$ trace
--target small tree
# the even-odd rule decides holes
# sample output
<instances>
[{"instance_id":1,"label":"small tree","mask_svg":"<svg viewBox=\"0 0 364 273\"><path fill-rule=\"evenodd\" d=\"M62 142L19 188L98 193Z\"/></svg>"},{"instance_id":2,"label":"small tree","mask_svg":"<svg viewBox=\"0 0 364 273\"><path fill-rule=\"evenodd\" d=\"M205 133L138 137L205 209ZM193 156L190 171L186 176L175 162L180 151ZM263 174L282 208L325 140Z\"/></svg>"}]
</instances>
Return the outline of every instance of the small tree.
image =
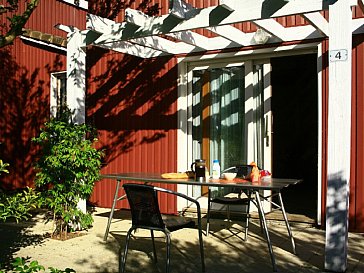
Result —
<instances>
[{"instance_id":1,"label":"small tree","mask_svg":"<svg viewBox=\"0 0 364 273\"><path fill-rule=\"evenodd\" d=\"M6 0L5 3L2 0L0 3L0 15L2 14L9 13L9 16L7 16L8 21L9 20L8 24L2 23L0 25L1 29L0 30L0 48L4 47L11 44L15 39L19 35L23 34L23 28L33 12L37 7L40 1L41 0L26 0L20 1L26 4L26 8L22 14L16 14L19 10L19 0Z\"/></svg>"},{"instance_id":2,"label":"small tree","mask_svg":"<svg viewBox=\"0 0 364 273\"><path fill-rule=\"evenodd\" d=\"M94 182L98 180L101 163L102 152L93 147L93 143L98 139L92 137L93 129L89 126L85 124L73 124L70 111L66 109L61 117L52 119L46 123L39 136L32 140L40 145L40 156L36 166L39 171L36 175L36 187L40 189L46 205L53 211L54 219L56 226L54 233L67 234L70 222L79 222L82 228L88 228L92 223L92 218L90 214L84 214L76 207L80 199L88 199L93 191Z\"/></svg>"}]
</instances>

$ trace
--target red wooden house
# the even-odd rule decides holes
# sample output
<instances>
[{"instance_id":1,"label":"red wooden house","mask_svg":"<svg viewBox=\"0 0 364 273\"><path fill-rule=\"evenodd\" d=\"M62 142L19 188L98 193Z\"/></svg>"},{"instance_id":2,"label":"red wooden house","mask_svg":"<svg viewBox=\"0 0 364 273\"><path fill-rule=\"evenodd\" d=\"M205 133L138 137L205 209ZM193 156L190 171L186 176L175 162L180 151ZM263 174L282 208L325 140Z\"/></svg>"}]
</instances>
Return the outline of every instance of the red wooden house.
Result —
<instances>
[{"instance_id":1,"label":"red wooden house","mask_svg":"<svg viewBox=\"0 0 364 273\"><path fill-rule=\"evenodd\" d=\"M0 158L10 164L10 175L0 177L5 185L16 187L32 185L34 174L32 167L34 152L30 139L38 133L40 127L63 101L77 110L77 121L93 123L100 133L98 146L106 152L102 172L167 172L186 171L195 158L205 158L210 165L213 159L219 159L223 169L235 164L256 161L262 168L270 170L273 176L303 178L304 183L286 191L283 196L288 212L304 214L317 220L318 224L324 226L327 209L337 199L345 205L349 196L349 228L354 231L364 232L364 184L362 179L364 170L364 102L363 89L364 57L363 1L325 1L321 0L269 1L198 0L178 1L156 0L123 1L43 0L26 25L26 32L10 46L0 50L3 66L1 70L0 117ZM115 185L114 181L103 180L97 183L91 202L103 207L111 206ZM175 212L180 205L174 200L162 200L164 212ZM201 195L199 191L182 187L177 189L192 195Z\"/></svg>"}]
</instances>

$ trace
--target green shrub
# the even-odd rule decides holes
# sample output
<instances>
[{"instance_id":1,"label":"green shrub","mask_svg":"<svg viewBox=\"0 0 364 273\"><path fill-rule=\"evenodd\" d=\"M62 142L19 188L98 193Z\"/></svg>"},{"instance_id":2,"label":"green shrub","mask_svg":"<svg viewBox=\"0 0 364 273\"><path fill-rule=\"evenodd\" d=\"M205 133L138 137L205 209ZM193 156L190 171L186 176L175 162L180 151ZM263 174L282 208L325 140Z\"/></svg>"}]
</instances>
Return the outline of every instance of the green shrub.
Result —
<instances>
[{"instance_id":1,"label":"green shrub","mask_svg":"<svg viewBox=\"0 0 364 273\"><path fill-rule=\"evenodd\" d=\"M77 205L80 199L88 199L92 193L95 181L99 180L99 174L101 166L101 162L102 152L93 147L93 145L97 139L93 137L94 129L86 124L77 124L73 123L70 110L66 109L61 117L52 119L46 123L39 136L32 139L35 143L39 144L41 153L36 165L38 172L36 175L36 183L37 189L41 190L44 202L53 212L55 221L57 225L55 231L67 233L70 222L79 221L82 227L91 226L90 216L85 216L82 212L78 210Z\"/></svg>"},{"instance_id":2,"label":"green shrub","mask_svg":"<svg viewBox=\"0 0 364 273\"><path fill-rule=\"evenodd\" d=\"M42 272L46 272L45 267L39 264L38 261L34 261L28 262L23 258L17 257L12 263L13 269L12 273L23 273ZM52 267L49 267L47 272L54 273L65 273L76 272L75 270L68 268L64 270L60 270ZM6 272L1 269L0 268L0 273L4 273Z\"/></svg>"},{"instance_id":3,"label":"green shrub","mask_svg":"<svg viewBox=\"0 0 364 273\"><path fill-rule=\"evenodd\" d=\"M27 188L21 191L5 192L0 192L0 220L5 221L9 219L13 219L17 222L24 220L28 220L31 215L30 210L36 208L40 207L39 193L35 192L32 188L27 187Z\"/></svg>"}]
</instances>

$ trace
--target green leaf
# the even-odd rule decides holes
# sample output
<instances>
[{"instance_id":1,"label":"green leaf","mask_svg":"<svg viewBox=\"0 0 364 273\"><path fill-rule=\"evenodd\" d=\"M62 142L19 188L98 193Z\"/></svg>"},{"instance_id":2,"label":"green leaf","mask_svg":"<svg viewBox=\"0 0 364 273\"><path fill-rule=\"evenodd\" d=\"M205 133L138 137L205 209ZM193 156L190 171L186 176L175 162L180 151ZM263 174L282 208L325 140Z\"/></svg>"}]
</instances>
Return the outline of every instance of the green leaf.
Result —
<instances>
[{"instance_id":1,"label":"green leaf","mask_svg":"<svg viewBox=\"0 0 364 273\"><path fill-rule=\"evenodd\" d=\"M38 189L43 189L42 202L52 209L56 216L61 218L64 222L68 222L76 216L80 218L80 222L82 217L77 212L77 202L80 197L86 199L92 194L95 181L99 178L99 174L101 166L102 151L95 149L93 145L97 139L93 137L91 140L86 138L87 134L95 131L95 129L85 124L73 124L70 112L68 109L65 115L57 119L52 119L46 123L39 136L34 138L34 142L40 145L40 154L39 159L36 163L37 174L35 183Z\"/></svg>"}]
</instances>

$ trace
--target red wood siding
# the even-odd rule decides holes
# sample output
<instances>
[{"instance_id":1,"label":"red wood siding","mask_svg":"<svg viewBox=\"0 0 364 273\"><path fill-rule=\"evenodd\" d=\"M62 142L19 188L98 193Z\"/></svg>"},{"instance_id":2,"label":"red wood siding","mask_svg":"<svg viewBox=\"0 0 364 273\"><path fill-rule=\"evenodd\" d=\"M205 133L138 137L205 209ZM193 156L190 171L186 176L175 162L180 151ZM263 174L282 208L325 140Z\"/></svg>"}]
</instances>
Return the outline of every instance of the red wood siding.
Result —
<instances>
[{"instance_id":1,"label":"red wood siding","mask_svg":"<svg viewBox=\"0 0 364 273\"><path fill-rule=\"evenodd\" d=\"M126 8L130 8L142 11L143 12L150 16L156 16L168 13L169 9L169 0L127 0L123 1L115 0L102 1L94 0L89 0L89 12L100 16L106 18L120 22L124 21L124 11Z\"/></svg>"},{"instance_id":2,"label":"red wood siding","mask_svg":"<svg viewBox=\"0 0 364 273\"><path fill-rule=\"evenodd\" d=\"M364 185L363 181L364 173L364 94L364 35L359 36L354 36L353 41L352 89L352 141L351 170L350 197L350 205L349 209L350 223L350 230L363 231L364 229Z\"/></svg>"},{"instance_id":3,"label":"red wood siding","mask_svg":"<svg viewBox=\"0 0 364 273\"><path fill-rule=\"evenodd\" d=\"M60 36L67 37L67 33L63 31L59 30L54 27L58 23L76 27L80 29L86 29L86 11L79 9L72 5L67 4L63 2L55 0L48 0L46 1L40 1L40 4L37 8L29 21L25 27L47 33L51 33Z\"/></svg>"},{"instance_id":4,"label":"red wood siding","mask_svg":"<svg viewBox=\"0 0 364 273\"><path fill-rule=\"evenodd\" d=\"M66 53L25 41L17 38L13 45L0 49L0 62L3 66L0 70L0 143L0 159L10 164L9 173L1 176L2 186L11 188L29 186L33 185L35 172L33 168L35 151L31 141L32 137L38 135L40 127L49 117L50 72L66 70ZM85 29L85 12L74 7L56 0L40 1L40 5L36 9L25 26L27 28L59 36L66 37L66 33L53 27L58 23L75 26L81 29ZM6 14L0 17L2 22L6 22L5 16L10 16ZM24 5L20 5L21 10Z\"/></svg>"},{"instance_id":5,"label":"red wood siding","mask_svg":"<svg viewBox=\"0 0 364 273\"><path fill-rule=\"evenodd\" d=\"M4 48L0 50L0 61L3 65L0 71L0 84L1 88L0 97L0 107L1 111L0 118L0 143L0 154L3 161L10 164L9 170L10 174L2 175L1 178L4 186L11 187L22 187L33 184L34 172L33 168L34 156L35 151L30 139L38 134L40 126L49 118L49 98L50 72L64 70L66 62L65 55L55 52L46 51L29 44L24 43L18 38L13 46Z\"/></svg>"},{"instance_id":6,"label":"red wood siding","mask_svg":"<svg viewBox=\"0 0 364 273\"><path fill-rule=\"evenodd\" d=\"M105 150L105 165L101 173L134 172L150 172L159 173L176 171L177 156L176 152L177 146L176 140L177 126L177 68L175 59L170 57L151 59L142 59L96 48L92 48L88 54L88 91L87 98L88 120L93 123L99 129L99 148ZM102 207L110 207L112 202L113 194L115 187L115 181L102 180L97 184L91 201ZM177 209L174 200L163 200L162 211L172 213ZM125 202L118 206L125 207L127 203ZM173 185L168 188L176 189Z\"/></svg>"}]
</instances>

